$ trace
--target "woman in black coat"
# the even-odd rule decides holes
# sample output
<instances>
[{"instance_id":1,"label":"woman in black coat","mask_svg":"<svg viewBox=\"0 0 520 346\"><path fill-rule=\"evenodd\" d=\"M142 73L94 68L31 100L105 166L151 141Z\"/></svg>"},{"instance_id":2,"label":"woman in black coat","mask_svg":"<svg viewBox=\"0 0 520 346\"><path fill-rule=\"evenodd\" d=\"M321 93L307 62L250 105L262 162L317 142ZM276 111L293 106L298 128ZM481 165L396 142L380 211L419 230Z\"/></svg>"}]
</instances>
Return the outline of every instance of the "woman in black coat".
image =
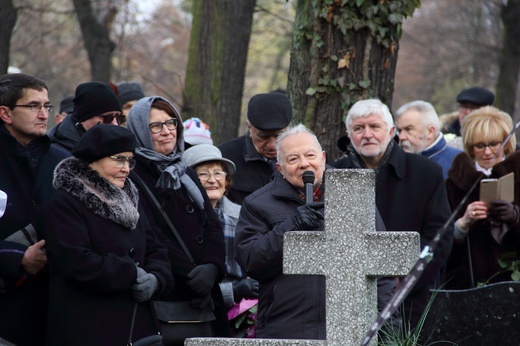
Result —
<instances>
[{"instance_id":1,"label":"woman in black coat","mask_svg":"<svg viewBox=\"0 0 520 346\"><path fill-rule=\"evenodd\" d=\"M506 253L515 252L515 259L520 260L520 230L519 223L520 181L520 153L515 152L516 140L514 136L502 147L503 143L513 127L511 116L493 107L485 107L474 111L464 118L462 125L462 136L465 153L461 153L455 158L449 171L446 183L449 201L452 209L456 208L476 181L483 178L498 178L514 171L515 187L515 195L513 203L502 200L491 201L489 205L480 199L478 187L473 191L463 205L455 223L454 244L446 266L445 289L465 289L474 287L479 283L491 283L511 280L511 271L495 276L500 270L499 259Z\"/></svg>"},{"instance_id":2,"label":"woman in black coat","mask_svg":"<svg viewBox=\"0 0 520 346\"><path fill-rule=\"evenodd\" d=\"M132 341L157 333L158 325L148 300L153 296L158 296L172 286L173 280L166 250L158 241L138 203L138 191L127 177L135 162L132 157L135 146L135 139L132 133L125 128L102 124L94 127L84 134L72 152L75 157L64 160L56 167L53 184L58 189L48 205L45 226L50 273L50 297L46 344L50 346L65 345L127 345L129 337L133 312L137 302L137 308Z\"/></svg>"},{"instance_id":3,"label":"woman in black coat","mask_svg":"<svg viewBox=\"0 0 520 346\"><path fill-rule=\"evenodd\" d=\"M138 186L148 218L164 238L164 244L167 246L176 286L163 300L188 303L201 311L207 311L208 307L213 308L216 319L213 325L213 336L229 336L229 330L226 311L218 284L222 280L225 270L225 248L222 228L209 200L194 170L186 165L182 158L184 150L183 123L179 113L169 101L161 97L155 96L141 99L130 110L127 123L128 128L136 135L137 141L136 157L137 165L131 176ZM193 261L188 256L172 232L161 212L141 183L146 185L171 221L187 249ZM169 344L167 339L164 344Z\"/></svg>"}]
</instances>

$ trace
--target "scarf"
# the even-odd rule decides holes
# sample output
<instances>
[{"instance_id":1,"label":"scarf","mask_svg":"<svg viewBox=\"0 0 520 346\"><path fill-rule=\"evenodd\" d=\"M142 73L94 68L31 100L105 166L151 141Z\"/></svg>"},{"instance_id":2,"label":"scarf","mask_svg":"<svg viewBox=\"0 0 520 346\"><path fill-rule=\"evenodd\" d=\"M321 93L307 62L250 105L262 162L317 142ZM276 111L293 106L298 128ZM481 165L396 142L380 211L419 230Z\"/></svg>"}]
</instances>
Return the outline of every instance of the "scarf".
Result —
<instances>
[{"instance_id":1,"label":"scarf","mask_svg":"<svg viewBox=\"0 0 520 346\"><path fill-rule=\"evenodd\" d=\"M123 189L118 187L99 175L99 173L90 167L86 161L71 157L64 160L57 165L54 174L53 185L56 189L61 188L67 191L81 201L87 209L104 218L131 229L135 228L138 222L139 217L138 208L138 192L136 188L129 179L126 180Z\"/></svg>"},{"instance_id":2,"label":"scarf","mask_svg":"<svg viewBox=\"0 0 520 346\"><path fill-rule=\"evenodd\" d=\"M175 192L184 187L192 199L200 210L204 210L204 198L199 188L186 172L187 168L186 164L182 159L184 148L183 123L177 110L167 99L157 96L142 98L131 109L127 121L127 128L135 134L137 142L136 154L153 162L160 175L156 185L156 187L161 194L171 199L173 198ZM178 120L177 133L177 142L173 152L168 155L164 155L155 151L149 127L149 117L153 102L158 99L164 100L169 103L173 108Z\"/></svg>"},{"instance_id":3,"label":"scarf","mask_svg":"<svg viewBox=\"0 0 520 346\"><path fill-rule=\"evenodd\" d=\"M353 168L365 169L367 168L363 161L361 157L354 148L353 144L349 147L349 157L353 165ZM389 143L385 152L378 166L374 171L376 171L375 172L377 176L379 172L381 168L381 167L385 166L391 154L393 147L395 144L394 140L392 138Z\"/></svg>"}]
</instances>

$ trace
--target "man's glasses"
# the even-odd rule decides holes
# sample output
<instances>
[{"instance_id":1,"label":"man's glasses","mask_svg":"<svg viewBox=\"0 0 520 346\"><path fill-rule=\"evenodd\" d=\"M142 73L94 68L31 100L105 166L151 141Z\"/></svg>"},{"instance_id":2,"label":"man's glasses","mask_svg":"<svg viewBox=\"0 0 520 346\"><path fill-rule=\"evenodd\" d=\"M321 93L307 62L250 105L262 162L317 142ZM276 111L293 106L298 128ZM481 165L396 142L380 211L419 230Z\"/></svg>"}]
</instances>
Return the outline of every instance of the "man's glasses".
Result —
<instances>
[{"instance_id":1,"label":"man's glasses","mask_svg":"<svg viewBox=\"0 0 520 346\"><path fill-rule=\"evenodd\" d=\"M126 120L126 116L120 112L114 112L112 113L107 113L99 115L97 116L102 118L102 122L105 124L111 124L115 118L118 125L119 125L123 124Z\"/></svg>"},{"instance_id":2,"label":"man's glasses","mask_svg":"<svg viewBox=\"0 0 520 346\"><path fill-rule=\"evenodd\" d=\"M149 124L150 131L155 134L162 132L163 128L163 124L168 130L172 131L176 129L178 124L178 121L175 117L164 122L153 122Z\"/></svg>"},{"instance_id":3,"label":"man's glasses","mask_svg":"<svg viewBox=\"0 0 520 346\"><path fill-rule=\"evenodd\" d=\"M502 143L501 141L494 141L487 144L481 142L473 145L474 150L480 152L485 151L485 150L488 146L489 148L492 152L496 152L500 147Z\"/></svg>"},{"instance_id":4,"label":"man's glasses","mask_svg":"<svg viewBox=\"0 0 520 346\"><path fill-rule=\"evenodd\" d=\"M122 168L128 163L129 169L131 170L135 167L136 163L136 160L133 158L127 158L123 156L108 156L114 161L115 161L117 167Z\"/></svg>"},{"instance_id":5,"label":"man's glasses","mask_svg":"<svg viewBox=\"0 0 520 346\"><path fill-rule=\"evenodd\" d=\"M37 103L37 104L17 105L12 106L11 108L20 107L29 108L32 112L39 113L42 108L46 110L47 112L51 112L53 108L53 105L49 104L44 104L44 105Z\"/></svg>"},{"instance_id":6,"label":"man's glasses","mask_svg":"<svg viewBox=\"0 0 520 346\"><path fill-rule=\"evenodd\" d=\"M223 171L216 171L212 172L206 171L202 171L197 173L198 177L201 182L205 182L210 179L211 175L212 176L218 181L221 181L225 179L227 175L227 173Z\"/></svg>"}]
</instances>

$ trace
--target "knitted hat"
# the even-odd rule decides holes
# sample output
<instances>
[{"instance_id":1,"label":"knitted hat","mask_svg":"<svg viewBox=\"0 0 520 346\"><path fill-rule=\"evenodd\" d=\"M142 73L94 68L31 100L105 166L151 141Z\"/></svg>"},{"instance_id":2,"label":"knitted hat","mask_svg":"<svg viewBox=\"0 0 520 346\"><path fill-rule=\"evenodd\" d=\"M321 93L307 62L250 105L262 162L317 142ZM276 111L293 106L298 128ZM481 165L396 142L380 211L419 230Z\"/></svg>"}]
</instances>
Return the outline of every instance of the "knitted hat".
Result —
<instances>
[{"instance_id":1,"label":"knitted hat","mask_svg":"<svg viewBox=\"0 0 520 346\"><path fill-rule=\"evenodd\" d=\"M213 144L213 141L211 137L211 133L209 130L209 126L197 117L193 117L183 122L184 128L184 138L185 142L191 145L208 144Z\"/></svg>"},{"instance_id":2,"label":"knitted hat","mask_svg":"<svg viewBox=\"0 0 520 346\"><path fill-rule=\"evenodd\" d=\"M486 89L479 87L474 87L467 89L463 90L457 97L457 103L471 103L476 105L481 106L493 105L495 96L492 92Z\"/></svg>"},{"instance_id":3,"label":"knitted hat","mask_svg":"<svg viewBox=\"0 0 520 346\"><path fill-rule=\"evenodd\" d=\"M142 87L139 82L134 81L129 82L121 82L117 83L117 87L118 95L121 105L123 105L127 102L140 99L145 97L144 91Z\"/></svg>"},{"instance_id":4,"label":"knitted hat","mask_svg":"<svg viewBox=\"0 0 520 346\"><path fill-rule=\"evenodd\" d=\"M277 92L272 93L258 94L251 98L248 104L248 121L256 128L262 130L280 130L288 126L292 119L292 107L289 99L285 94Z\"/></svg>"},{"instance_id":5,"label":"knitted hat","mask_svg":"<svg viewBox=\"0 0 520 346\"><path fill-rule=\"evenodd\" d=\"M186 150L183 155L183 159L187 165L193 168L198 165L203 163L208 162L214 161L221 162L225 165L227 169L227 173L230 175L234 174L236 169L235 165L232 161L222 157L221 151L215 146L208 144L199 144L201 145L196 145Z\"/></svg>"},{"instance_id":6,"label":"knitted hat","mask_svg":"<svg viewBox=\"0 0 520 346\"><path fill-rule=\"evenodd\" d=\"M88 162L93 162L105 157L106 157L123 152L135 152L136 140L134 134L129 130L123 127L106 124L100 124L93 127L83 134L71 152L76 158L83 159Z\"/></svg>"},{"instance_id":7,"label":"knitted hat","mask_svg":"<svg viewBox=\"0 0 520 346\"><path fill-rule=\"evenodd\" d=\"M73 102L74 96L68 96L65 98L60 102L59 113L63 113L65 112L67 114L72 113L74 108L74 104Z\"/></svg>"},{"instance_id":8,"label":"knitted hat","mask_svg":"<svg viewBox=\"0 0 520 346\"><path fill-rule=\"evenodd\" d=\"M121 112L121 105L118 98L108 84L100 82L88 82L81 84L76 88L74 100L73 99L74 105L73 117L79 122L84 121L98 115L108 112L117 111Z\"/></svg>"}]
</instances>

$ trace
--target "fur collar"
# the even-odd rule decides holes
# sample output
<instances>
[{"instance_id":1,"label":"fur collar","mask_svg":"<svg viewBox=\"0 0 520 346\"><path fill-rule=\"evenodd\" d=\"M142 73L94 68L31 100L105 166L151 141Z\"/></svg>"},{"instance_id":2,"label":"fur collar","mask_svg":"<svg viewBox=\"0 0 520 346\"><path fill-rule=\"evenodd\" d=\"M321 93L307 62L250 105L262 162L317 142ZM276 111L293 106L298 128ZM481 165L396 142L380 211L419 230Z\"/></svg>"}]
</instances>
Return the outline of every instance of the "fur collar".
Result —
<instances>
[{"instance_id":1,"label":"fur collar","mask_svg":"<svg viewBox=\"0 0 520 346\"><path fill-rule=\"evenodd\" d=\"M56 189L61 188L67 191L77 198L84 204L87 209L104 218L131 229L135 228L139 218L139 214L137 209L138 203L138 191L132 182L128 178L125 183L125 186L121 189L109 182L89 166L87 162L72 157L64 160L55 168L53 184Z\"/></svg>"}]
</instances>

